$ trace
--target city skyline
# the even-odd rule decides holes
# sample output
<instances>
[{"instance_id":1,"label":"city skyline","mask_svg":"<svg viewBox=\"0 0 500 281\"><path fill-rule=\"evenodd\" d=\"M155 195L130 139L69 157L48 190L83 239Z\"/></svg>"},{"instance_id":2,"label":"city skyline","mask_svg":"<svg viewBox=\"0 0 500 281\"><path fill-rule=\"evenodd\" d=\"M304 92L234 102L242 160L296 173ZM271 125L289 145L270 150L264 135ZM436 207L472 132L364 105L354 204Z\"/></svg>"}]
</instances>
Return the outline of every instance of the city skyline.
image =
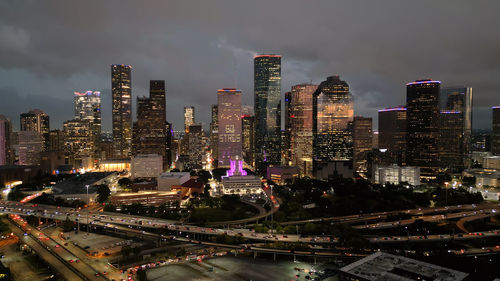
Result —
<instances>
[{"instance_id":1,"label":"city skyline","mask_svg":"<svg viewBox=\"0 0 500 281\"><path fill-rule=\"evenodd\" d=\"M20 128L16 115L34 107L31 101L51 116L54 128L61 128L63 121L69 119L72 92L82 89L94 89L102 93L103 109L110 109L111 97L108 68L111 63L129 64L134 67L133 86L133 116L135 116L135 99L148 93L148 82L152 79L164 79L167 83L167 120L174 123L174 130L182 129L182 106L196 106L199 119L206 131L210 118L210 108L202 105L215 103L216 97L208 94L221 87L232 86L242 89L242 104L253 104L252 57L260 53L276 53L282 55L282 95L293 85L307 82L320 83L324 77L339 73L349 84L355 100L355 114L370 117L377 123L377 109L403 104L405 96L404 84L415 79L433 78L443 81L443 86L464 85L475 89L473 128L488 129L491 123L490 107L500 103L495 91L499 86L490 74L498 71L494 50L498 43L482 25L494 26L499 24L490 6L455 4L449 9L449 2L433 3L433 11L426 10L427 21L418 23L412 15L406 20L400 17L409 9L423 12L426 3L415 5L393 4L390 9L397 11L386 20L377 20L386 13L377 7L362 7L355 4L336 3L339 13L345 9L367 19L357 24L352 19L346 20L341 14L329 24L318 19L307 22L291 23L281 16L273 17L270 11L259 11L261 23L250 21L247 15L242 15L244 22L249 25L249 30L243 28L242 36L221 22L211 22L212 18L196 11L193 19L186 6L171 4L179 14L161 17L154 5L145 8L145 14L158 19L155 23L144 23L141 17L129 19L136 27L129 29L130 38L146 39L140 30L150 28L152 32L167 25L166 35L156 39L158 48L134 44L112 32L112 38L102 36L96 28L101 23L113 31L119 31L114 21L88 23L80 21L72 22L59 13L63 9L71 11L77 16L96 10L100 18L112 17L106 4L74 8L68 7L46 11L34 4L24 7L21 2L12 6L3 2L1 10L10 12L2 16L1 66L0 95L8 98L0 107L0 111L12 120L14 129ZM339 46L315 32L302 36L304 28L321 31L326 34L333 31L346 38L346 46L367 46L359 42L368 34L376 34L382 38L369 41L370 51L363 47L347 48ZM305 18L309 15L331 11L325 3L324 10L291 3L288 8L275 3L270 6L292 16L300 14ZM65 41L60 38L38 38L33 32L40 30L51 36L47 29L53 24L76 31L73 40ZM210 12L232 15L243 7L235 4L221 4L206 8ZM37 17L44 16L37 27L29 21L16 22L18 11ZM111 131L111 112L103 110L103 131ZM112 39L120 51L115 54L100 46ZM423 47L417 36L411 35L431 28L433 33L425 32L425 41L430 47ZM53 54L56 42L72 52ZM445 19L462 17L468 20L450 25ZM30 51L36 50L38 58L28 61ZM194 20L192 24L180 29L173 28L184 24L187 20ZM278 23L267 30L263 27L274 19ZM241 4L251 15L255 7ZM343 20L346 22L341 29L334 26ZM395 21L399 22L397 31L391 24ZM93 44L78 44L82 39ZM250 29L257 33L253 41ZM471 47L478 48L476 52L469 52ZM386 100L393 100L394 104L385 104ZM294 38L298 33L304 39ZM213 71L215 64L220 71ZM367 22L376 22L368 27ZM282 34L275 31L282 28Z\"/></svg>"}]
</instances>

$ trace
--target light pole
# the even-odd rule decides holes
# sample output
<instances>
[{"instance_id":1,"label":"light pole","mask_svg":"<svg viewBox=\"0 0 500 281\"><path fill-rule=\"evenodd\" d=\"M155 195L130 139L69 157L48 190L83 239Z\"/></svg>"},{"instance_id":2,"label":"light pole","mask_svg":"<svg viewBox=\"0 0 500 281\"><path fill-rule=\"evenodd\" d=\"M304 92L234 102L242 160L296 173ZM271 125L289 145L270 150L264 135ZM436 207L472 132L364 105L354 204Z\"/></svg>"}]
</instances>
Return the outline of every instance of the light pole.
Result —
<instances>
[{"instance_id":1,"label":"light pole","mask_svg":"<svg viewBox=\"0 0 500 281\"><path fill-rule=\"evenodd\" d=\"M89 231L90 227L89 222L89 211L90 203L88 189L89 189L89 185L85 185L87 193L87 236L89 235Z\"/></svg>"},{"instance_id":2,"label":"light pole","mask_svg":"<svg viewBox=\"0 0 500 281\"><path fill-rule=\"evenodd\" d=\"M274 207L273 196L273 185L269 186L271 187L271 197L270 195L271 203L271 211ZM274 228L273 221L273 211L271 214L271 234L273 234L273 226Z\"/></svg>"}]
</instances>

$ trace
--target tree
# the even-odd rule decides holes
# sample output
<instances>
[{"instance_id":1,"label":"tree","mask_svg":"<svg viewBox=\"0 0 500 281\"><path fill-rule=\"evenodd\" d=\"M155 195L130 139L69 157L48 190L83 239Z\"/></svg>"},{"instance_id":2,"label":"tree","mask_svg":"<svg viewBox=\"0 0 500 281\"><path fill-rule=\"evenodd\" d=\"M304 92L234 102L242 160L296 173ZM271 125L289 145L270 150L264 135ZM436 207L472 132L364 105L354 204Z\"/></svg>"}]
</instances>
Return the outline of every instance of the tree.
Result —
<instances>
[{"instance_id":1,"label":"tree","mask_svg":"<svg viewBox=\"0 0 500 281\"><path fill-rule=\"evenodd\" d=\"M118 185L122 188L126 188L130 186L132 182L131 181L129 178L120 178L122 179L118 180Z\"/></svg>"},{"instance_id":2,"label":"tree","mask_svg":"<svg viewBox=\"0 0 500 281\"><path fill-rule=\"evenodd\" d=\"M99 185L97 189L97 200L99 203L103 203L104 202L109 198L111 192L108 186L104 184L100 185Z\"/></svg>"}]
</instances>

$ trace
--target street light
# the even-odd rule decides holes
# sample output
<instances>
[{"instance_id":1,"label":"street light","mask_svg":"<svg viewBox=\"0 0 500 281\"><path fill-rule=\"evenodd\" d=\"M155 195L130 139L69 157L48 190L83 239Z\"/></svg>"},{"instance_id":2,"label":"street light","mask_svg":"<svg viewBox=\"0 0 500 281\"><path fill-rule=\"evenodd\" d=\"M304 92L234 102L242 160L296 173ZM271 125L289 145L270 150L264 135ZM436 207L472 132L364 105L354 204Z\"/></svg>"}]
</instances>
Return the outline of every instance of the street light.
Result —
<instances>
[{"instance_id":1,"label":"street light","mask_svg":"<svg viewBox=\"0 0 500 281\"><path fill-rule=\"evenodd\" d=\"M89 189L89 185L85 185L87 193L87 235L89 235L89 227L90 229L89 220L89 209L90 203L88 189Z\"/></svg>"}]
</instances>

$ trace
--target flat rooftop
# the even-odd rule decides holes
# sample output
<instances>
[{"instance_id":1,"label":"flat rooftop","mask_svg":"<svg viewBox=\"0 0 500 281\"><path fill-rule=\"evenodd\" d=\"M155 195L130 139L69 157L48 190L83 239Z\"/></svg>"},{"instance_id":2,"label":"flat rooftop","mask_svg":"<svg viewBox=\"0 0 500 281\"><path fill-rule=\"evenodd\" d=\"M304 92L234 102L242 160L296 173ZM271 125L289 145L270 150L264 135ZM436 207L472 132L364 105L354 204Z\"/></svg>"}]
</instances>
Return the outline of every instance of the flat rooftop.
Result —
<instances>
[{"instance_id":1,"label":"flat rooftop","mask_svg":"<svg viewBox=\"0 0 500 281\"><path fill-rule=\"evenodd\" d=\"M441 281L460 281L465 279L469 274L462 272L432 264L404 257L381 252L378 252L373 254L346 266L340 269L340 271L359 278L363 280L377 281L381 280L390 281L409 281L418 280Z\"/></svg>"},{"instance_id":2,"label":"flat rooftop","mask_svg":"<svg viewBox=\"0 0 500 281\"><path fill-rule=\"evenodd\" d=\"M163 179L174 178L181 178L187 175L190 176L190 173L188 172L171 172L167 173L163 173L158 177Z\"/></svg>"}]
</instances>

